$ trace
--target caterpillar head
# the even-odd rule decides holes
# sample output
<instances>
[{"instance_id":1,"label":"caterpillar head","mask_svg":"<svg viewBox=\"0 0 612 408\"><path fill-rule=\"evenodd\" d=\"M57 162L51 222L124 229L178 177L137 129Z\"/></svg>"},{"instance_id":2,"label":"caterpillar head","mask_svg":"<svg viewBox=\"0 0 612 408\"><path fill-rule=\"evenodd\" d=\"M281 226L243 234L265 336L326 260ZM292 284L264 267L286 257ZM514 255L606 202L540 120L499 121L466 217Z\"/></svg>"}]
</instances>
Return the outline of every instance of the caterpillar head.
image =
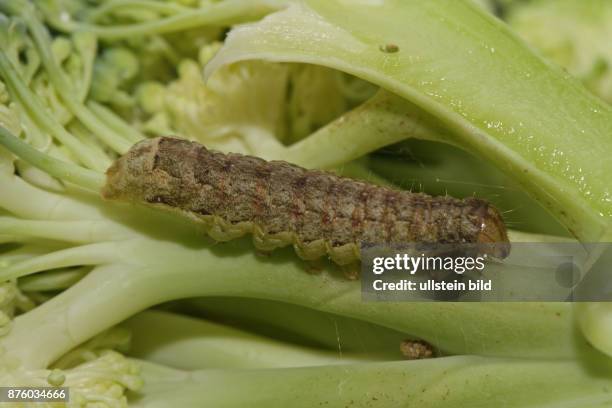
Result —
<instances>
[{"instance_id":1,"label":"caterpillar head","mask_svg":"<svg viewBox=\"0 0 612 408\"><path fill-rule=\"evenodd\" d=\"M499 211L489 203L485 203L477 209L478 213L479 229L476 239L476 244L483 244L486 254L498 259L505 259L510 253L511 246L508 238L505 224Z\"/></svg>"}]
</instances>

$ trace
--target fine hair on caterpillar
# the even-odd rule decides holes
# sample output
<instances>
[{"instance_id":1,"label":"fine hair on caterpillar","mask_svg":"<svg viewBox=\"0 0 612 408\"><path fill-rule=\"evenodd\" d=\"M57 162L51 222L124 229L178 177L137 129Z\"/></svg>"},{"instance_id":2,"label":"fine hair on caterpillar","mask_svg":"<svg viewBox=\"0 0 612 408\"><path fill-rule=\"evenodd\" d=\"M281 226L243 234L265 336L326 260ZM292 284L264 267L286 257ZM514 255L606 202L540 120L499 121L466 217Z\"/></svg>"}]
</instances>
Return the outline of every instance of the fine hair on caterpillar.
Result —
<instances>
[{"instance_id":1,"label":"fine hair on caterpillar","mask_svg":"<svg viewBox=\"0 0 612 408\"><path fill-rule=\"evenodd\" d=\"M425 194L396 190L338 176L328 172L306 169L281 161L267 161L255 157L211 151L199 144L182 139L160 137L139 142L109 168L102 194L105 199L143 203L177 212L204 226L209 235L215 240L226 241L251 233L257 249L267 251L292 244L300 258L314 260L326 255L337 264L344 265L360 260L360 243L398 244L411 243L499 243L491 247L490 255L500 259L508 256L509 244L504 223L498 210L485 200L474 198L433 197Z\"/></svg>"}]
</instances>

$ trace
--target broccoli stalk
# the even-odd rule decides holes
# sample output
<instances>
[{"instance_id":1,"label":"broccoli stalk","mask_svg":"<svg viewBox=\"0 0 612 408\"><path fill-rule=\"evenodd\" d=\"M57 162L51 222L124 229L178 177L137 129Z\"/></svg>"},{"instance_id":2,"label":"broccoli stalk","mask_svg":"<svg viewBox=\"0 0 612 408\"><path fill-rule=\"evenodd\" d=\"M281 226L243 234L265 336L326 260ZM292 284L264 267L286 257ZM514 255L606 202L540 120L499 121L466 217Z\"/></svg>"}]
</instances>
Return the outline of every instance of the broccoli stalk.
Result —
<instances>
[{"instance_id":1,"label":"broccoli stalk","mask_svg":"<svg viewBox=\"0 0 612 408\"><path fill-rule=\"evenodd\" d=\"M343 353L295 345L262 336L254 335L242 330L200 319L156 310L151 310L137 314L120 325L131 333L129 356L182 369L217 369L295 367L318 365L351 364L362 362L375 361L377 356L369 354ZM394 357L399 358L399 346Z\"/></svg>"},{"instance_id":2,"label":"broccoli stalk","mask_svg":"<svg viewBox=\"0 0 612 408\"><path fill-rule=\"evenodd\" d=\"M287 406L308 408L319 406L341 407L352 406L381 408L415 406L424 408L441 407L453 408L502 406L510 408L542 407L547 406L576 408L609 406L612 400L609 394L609 367L601 370L600 377L575 361L531 361L463 356L458 356L406 362L394 362L299 368L247 370L204 370L188 371L176 370L143 361L142 366L145 385L141 392L132 394L130 400L134 407L152 408L174 406L255 407Z\"/></svg>"},{"instance_id":3,"label":"broccoli stalk","mask_svg":"<svg viewBox=\"0 0 612 408\"><path fill-rule=\"evenodd\" d=\"M427 303L362 303L360 284L326 271L318 275L309 274L293 258L290 253L276 254L273 262L264 262L250 251L248 242L225 244L221 256L216 249L203 244L200 236L178 243L170 243L143 237L106 245L104 254L116 258L97 267L75 285L31 311L16 318L11 331L0 343L27 366L45 366L81 342L146 308L169 300L201 296L235 296L273 299L372 322L421 338L450 353L527 357L570 358L586 348L584 341L576 338L569 304L491 304L484 308L477 304ZM75 254L66 254L65 264L99 263L99 259L85 260ZM7 272L29 273L40 269L27 269L18 263L9 268ZM95 259L97 253L86 247L81 250Z\"/></svg>"}]
</instances>

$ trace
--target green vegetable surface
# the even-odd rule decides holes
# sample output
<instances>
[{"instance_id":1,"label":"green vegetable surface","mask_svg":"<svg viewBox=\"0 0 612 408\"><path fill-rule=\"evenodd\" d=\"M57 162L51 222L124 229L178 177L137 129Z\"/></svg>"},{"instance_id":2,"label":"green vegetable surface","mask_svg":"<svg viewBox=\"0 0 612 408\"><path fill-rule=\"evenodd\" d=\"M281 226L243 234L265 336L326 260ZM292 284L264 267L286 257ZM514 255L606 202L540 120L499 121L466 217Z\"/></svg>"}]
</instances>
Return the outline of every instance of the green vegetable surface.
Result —
<instances>
[{"instance_id":1,"label":"green vegetable surface","mask_svg":"<svg viewBox=\"0 0 612 408\"><path fill-rule=\"evenodd\" d=\"M139 140L168 134L197 141L213 149L279 159L401 189L489 199L504 213L511 241L549 243L610 241L612 117L607 84L608 4L597 0L528 1L417 0L1 0L0 5L0 386L68 386L72 394L68 407L442 407L591 408L612 406L612 310L607 303L541 303L365 302L360 281L349 280L342 269L329 262L305 263L290 248L259 254L247 238L218 244L179 216L142 206L103 201L99 193L107 167ZM436 357L408 362L399 349L403 341L427 341ZM522 274L528 284L538 282L535 268L505 265L503 273ZM588 253L591 264L612 262L608 254Z\"/></svg>"},{"instance_id":2,"label":"green vegetable surface","mask_svg":"<svg viewBox=\"0 0 612 408\"><path fill-rule=\"evenodd\" d=\"M574 235L585 240L599 240L611 214L612 195L604 175L611 171L602 153L612 149L612 109L589 92L577 81L532 53L507 27L468 1L391 1L335 2L311 0L297 3L255 24L242 26L231 33L223 49L207 67L208 76L224 64L258 57L272 61L311 63L328 66L362 77L403 97L437 118L452 134L450 141L496 163L522 184L532 195L561 220ZM395 52L384 51L390 44L396 48ZM402 105L404 100L395 99L395 103Z\"/></svg>"}]
</instances>

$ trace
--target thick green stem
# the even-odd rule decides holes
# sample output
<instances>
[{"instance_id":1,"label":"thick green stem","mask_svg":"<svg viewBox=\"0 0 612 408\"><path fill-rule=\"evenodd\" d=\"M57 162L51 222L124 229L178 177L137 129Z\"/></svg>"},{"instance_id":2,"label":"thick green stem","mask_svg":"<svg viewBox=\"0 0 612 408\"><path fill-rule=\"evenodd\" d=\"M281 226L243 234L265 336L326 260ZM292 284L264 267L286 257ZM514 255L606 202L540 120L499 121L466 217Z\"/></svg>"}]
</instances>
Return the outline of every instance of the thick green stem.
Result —
<instances>
[{"instance_id":1,"label":"thick green stem","mask_svg":"<svg viewBox=\"0 0 612 408\"><path fill-rule=\"evenodd\" d=\"M87 197L54 193L35 187L16 175L0 175L0 191L10 191L10 194L0 194L0 207L14 214L27 219L52 220L68 220L103 219L101 207L86 201Z\"/></svg>"},{"instance_id":2,"label":"thick green stem","mask_svg":"<svg viewBox=\"0 0 612 408\"><path fill-rule=\"evenodd\" d=\"M17 318L10 335L0 342L27 366L45 366L75 346L132 315L153 305L175 299L206 296L228 296L260 298L281 301L371 322L423 339L452 354L473 354L535 358L574 358L586 349L585 341L577 336L569 303L490 303L485 307L476 303L362 302L360 282L346 280L341 274L323 272L315 276L307 272L307 266L297 262L291 250L277 251L269 261L263 260L253 253L250 242L243 240L225 244L222 248L205 246L198 235L187 241L169 242L141 238L117 244L113 250L114 262L110 265L97 268L71 288L35 309Z\"/></svg>"},{"instance_id":3,"label":"thick green stem","mask_svg":"<svg viewBox=\"0 0 612 408\"><path fill-rule=\"evenodd\" d=\"M370 356L375 356L380 360L398 359L401 355L399 345L409 337L404 333L364 321L318 311L307 307L261 299L232 297L205 297L181 302L181 310L206 318L230 323L257 333L311 346L323 347L341 354L348 352L365 353Z\"/></svg>"},{"instance_id":4,"label":"thick green stem","mask_svg":"<svg viewBox=\"0 0 612 408\"><path fill-rule=\"evenodd\" d=\"M51 271L28 276L19 279L19 289L25 292L36 292L59 291L69 288L85 276L90 271L91 267L80 267L78 268L68 268Z\"/></svg>"},{"instance_id":5,"label":"thick green stem","mask_svg":"<svg viewBox=\"0 0 612 408\"><path fill-rule=\"evenodd\" d=\"M183 369L210 369L294 367L320 365L345 364L370 361L365 357L361 357L353 353L340 353L295 345L252 334L241 330L200 319L159 311L146 311L131 318L120 325L130 330L131 338L130 356Z\"/></svg>"},{"instance_id":6,"label":"thick green stem","mask_svg":"<svg viewBox=\"0 0 612 408\"><path fill-rule=\"evenodd\" d=\"M386 92L382 91L363 104L320 129L308 137L288 147L283 154L283 159L309 168L332 168L349 162L380 148L408 138L415 138L429 140L449 140L448 132L433 123L429 115L416 107L407 103L399 105L393 102L393 97Z\"/></svg>"},{"instance_id":7,"label":"thick green stem","mask_svg":"<svg viewBox=\"0 0 612 408\"><path fill-rule=\"evenodd\" d=\"M81 244L105 241L115 241L125 239L130 236L128 230L116 224L100 220L66 221L57 221L27 220L11 217L6 217L0 216L0 230L4 233L30 237L34 238L45 239Z\"/></svg>"},{"instance_id":8,"label":"thick green stem","mask_svg":"<svg viewBox=\"0 0 612 408\"><path fill-rule=\"evenodd\" d=\"M296 408L329 407L357 407L388 408L392 407L447 408L483 407L532 408L554 407L559 408L590 408L611 406L612 398L609 394L610 370L606 367L598 373L576 362L530 361L496 359L467 356L406 362L368 363L355 365L264 370L204 370L189 372L174 370L147 363L142 363L145 385L141 393L133 396L130 406L152 408L202 406L219 408L240 407L266 408L291 406Z\"/></svg>"},{"instance_id":9,"label":"thick green stem","mask_svg":"<svg viewBox=\"0 0 612 408\"><path fill-rule=\"evenodd\" d=\"M115 248L111 243L102 243L98 244L93 244L66 249L31 258L8 266L0 269L0 281L5 281L15 279L39 272L43 271L82 265L97 265L111 262L114 259L113 252Z\"/></svg>"}]
</instances>

